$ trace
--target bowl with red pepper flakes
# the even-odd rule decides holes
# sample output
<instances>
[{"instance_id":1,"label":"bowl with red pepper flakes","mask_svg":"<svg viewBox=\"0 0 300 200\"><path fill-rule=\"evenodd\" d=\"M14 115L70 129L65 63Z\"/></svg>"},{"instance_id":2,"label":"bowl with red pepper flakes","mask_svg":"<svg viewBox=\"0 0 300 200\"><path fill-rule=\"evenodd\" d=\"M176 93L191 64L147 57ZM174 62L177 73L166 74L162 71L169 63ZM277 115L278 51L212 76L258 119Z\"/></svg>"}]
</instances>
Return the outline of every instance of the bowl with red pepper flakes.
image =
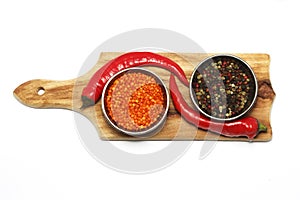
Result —
<instances>
[{"instance_id":1,"label":"bowl with red pepper flakes","mask_svg":"<svg viewBox=\"0 0 300 200\"><path fill-rule=\"evenodd\" d=\"M158 132L163 126L166 120L169 104L169 93L163 81L155 74L149 70L138 68L130 68L122 71L114 75L105 86L102 96L102 111L109 124L117 130L129 135L139 137L146 137L151 136Z\"/></svg>"},{"instance_id":2,"label":"bowl with red pepper flakes","mask_svg":"<svg viewBox=\"0 0 300 200\"><path fill-rule=\"evenodd\" d=\"M217 56L212 56L202 61L195 69L191 77L190 84L190 95L194 104L201 113L212 119L219 120L228 121L236 119L246 114L253 106L256 100L258 88L257 80L253 71L249 65L242 59L232 55L215 55Z\"/></svg>"}]
</instances>

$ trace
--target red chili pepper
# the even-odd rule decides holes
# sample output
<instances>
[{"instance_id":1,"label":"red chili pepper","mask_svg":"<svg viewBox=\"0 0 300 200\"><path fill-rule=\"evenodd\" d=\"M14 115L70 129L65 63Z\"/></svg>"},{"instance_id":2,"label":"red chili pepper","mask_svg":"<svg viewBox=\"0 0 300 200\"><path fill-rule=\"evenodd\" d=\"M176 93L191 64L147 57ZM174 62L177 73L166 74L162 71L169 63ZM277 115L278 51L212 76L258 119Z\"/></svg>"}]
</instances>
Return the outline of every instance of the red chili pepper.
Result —
<instances>
[{"instance_id":1,"label":"red chili pepper","mask_svg":"<svg viewBox=\"0 0 300 200\"><path fill-rule=\"evenodd\" d=\"M112 60L108 62L98 70L95 73L89 81L88 85L83 89L81 97L83 104L81 108L82 109L89 106L94 105L100 97L101 93L103 89L102 85L99 84L100 80L103 75L105 70L109 68L111 65L113 60Z\"/></svg>"},{"instance_id":2,"label":"red chili pepper","mask_svg":"<svg viewBox=\"0 0 300 200\"><path fill-rule=\"evenodd\" d=\"M103 89L108 80L115 74L120 71L127 68L147 66L153 66L162 68L168 70L173 73L178 77L181 82L188 86L189 84L184 72L179 65L170 59L155 53L147 52L130 52L122 55L112 60L106 64L96 72L90 80L86 87L82 90L82 99L83 103L82 108L84 108L95 104L100 98Z\"/></svg>"},{"instance_id":3,"label":"red chili pepper","mask_svg":"<svg viewBox=\"0 0 300 200\"><path fill-rule=\"evenodd\" d=\"M229 122L224 122L224 123L216 121L212 121L208 118L202 115L198 112L191 108L185 101L177 86L175 79L173 75L171 75L169 82L170 93L172 98L175 109L189 122L199 128L220 134L225 136L232 137L236 137L245 136L251 140L255 138L258 133L262 131L264 132L268 129L264 125L258 122L258 120L252 117L247 117L237 120Z\"/></svg>"}]
</instances>

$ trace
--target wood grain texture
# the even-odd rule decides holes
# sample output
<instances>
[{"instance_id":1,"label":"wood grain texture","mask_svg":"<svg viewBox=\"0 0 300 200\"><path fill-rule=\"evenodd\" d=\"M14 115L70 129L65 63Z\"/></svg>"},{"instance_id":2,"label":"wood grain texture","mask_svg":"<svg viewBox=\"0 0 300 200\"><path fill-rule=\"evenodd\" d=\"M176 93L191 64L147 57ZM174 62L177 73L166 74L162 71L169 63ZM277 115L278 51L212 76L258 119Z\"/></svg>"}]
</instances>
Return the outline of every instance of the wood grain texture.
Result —
<instances>
[{"instance_id":1,"label":"wood grain texture","mask_svg":"<svg viewBox=\"0 0 300 200\"><path fill-rule=\"evenodd\" d=\"M169 111L166 123L161 131L152 137L146 138L137 138L126 135L116 131L105 121L101 108L100 101L95 105L80 111L81 103L81 92L93 74L108 61L123 53L115 52L105 52L100 55L98 61L92 69L84 75L75 79L63 81L39 80L32 80L22 84L14 90L14 95L19 101L25 105L36 108L60 108L72 110L80 113L86 116L95 126L101 139L106 140L209 140L232 141L248 141L248 139L243 137L235 138L226 137L199 129L186 122L175 110L171 100ZM272 137L272 128L270 122L270 113L275 94L272 88L269 75L269 70L270 58L268 54L246 54L236 53L235 55L246 61L252 68L258 80L259 87L257 100L253 108L247 115L255 117L268 128L267 132L259 134L253 141L270 141ZM208 57L215 54L191 53L158 53L173 60L181 66L189 79L192 72L199 62ZM170 73L168 71L154 67L146 67L160 76L168 87ZM177 81L179 88L189 105L193 107L189 95L189 89ZM45 93L42 95L37 94L39 89L44 89Z\"/></svg>"}]
</instances>

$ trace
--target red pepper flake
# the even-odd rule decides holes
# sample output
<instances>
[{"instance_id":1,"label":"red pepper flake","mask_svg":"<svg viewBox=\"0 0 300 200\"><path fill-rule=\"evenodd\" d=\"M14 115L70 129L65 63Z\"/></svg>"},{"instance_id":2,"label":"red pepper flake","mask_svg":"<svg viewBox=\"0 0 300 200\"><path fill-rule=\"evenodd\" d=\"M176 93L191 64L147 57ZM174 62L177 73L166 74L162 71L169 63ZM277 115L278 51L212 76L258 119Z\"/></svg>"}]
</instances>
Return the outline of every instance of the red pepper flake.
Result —
<instances>
[{"instance_id":1,"label":"red pepper flake","mask_svg":"<svg viewBox=\"0 0 300 200\"><path fill-rule=\"evenodd\" d=\"M165 99L163 91L161 87L152 76L147 75L142 73L126 73L115 80L109 88L104 100L108 111L108 116L115 122L117 126L126 130L133 131L138 131L149 128L153 125L159 120L162 115L164 111L164 103Z\"/></svg>"}]
</instances>

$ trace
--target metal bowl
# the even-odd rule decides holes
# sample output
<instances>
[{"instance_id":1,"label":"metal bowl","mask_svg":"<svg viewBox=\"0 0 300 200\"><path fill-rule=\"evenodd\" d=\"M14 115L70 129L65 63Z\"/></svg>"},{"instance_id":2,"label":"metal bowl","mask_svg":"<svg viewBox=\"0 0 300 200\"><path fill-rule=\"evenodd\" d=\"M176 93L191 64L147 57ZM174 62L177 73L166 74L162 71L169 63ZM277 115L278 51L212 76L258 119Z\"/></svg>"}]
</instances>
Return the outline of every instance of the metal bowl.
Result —
<instances>
[{"instance_id":1,"label":"metal bowl","mask_svg":"<svg viewBox=\"0 0 300 200\"><path fill-rule=\"evenodd\" d=\"M102 101L101 99L103 113L106 119L111 126L118 131L134 137L147 137L152 136L158 132L163 127L167 117L167 113L169 108L169 94L167 88L164 83L160 78L159 76L152 72L148 70L140 68L129 68L131 69L126 69L114 75L108 82L105 86L102 95ZM145 74L154 78L156 82L161 88L163 92L164 99L163 108L164 109L162 113L154 123L148 127L145 128L137 131L129 130L126 129L118 125L118 123L114 121L110 115L108 114L108 110L105 99L106 99L108 91L108 89L115 81L115 80L124 75L127 73L138 73L136 72L140 73Z\"/></svg>"},{"instance_id":2,"label":"metal bowl","mask_svg":"<svg viewBox=\"0 0 300 200\"><path fill-rule=\"evenodd\" d=\"M255 103L257 97L258 87L257 80L253 71L247 62L238 57L231 55L220 54L213 56L207 58L197 65L197 66L193 72L190 81L190 96L194 104L199 111L206 116L214 120L227 121L233 120L239 118L244 115L252 108ZM249 80L249 85L250 91L246 92L247 99L246 103L240 111L229 116L228 111L228 107L231 107L239 102L236 101L236 96L226 90L225 91L226 86L224 80L229 80L222 77L219 66L214 64L215 63L220 62L218 61L234 62L232 63L237 64L250 81ZM213 98L216 96L222 99L223 104L212 102L216 100L208 100L208 104L206 104L210 106L210 114L206 105L202 109L203 103L203 99L201 95L204 95L202 89L198 94L198 99L195 90L196 92L197 85L200 89L202 87L206 89L209 93L208 98ZM215 95L216 87L216 83L220 88L225 87L220 94ZM195 75L199 76L200 73L203 78L201 82L197 82L202 85L200 86L195 82L199 80ZM221 106L219 113L223 114L215 114L219 112L216 111L219 105L226 105L225 107L226 113L222 110L225 109ZM212 75L214 74L213 78L209 79L210 74L204 75L209 69ZM214 75L219 73L221 80ZM230 74L234 74L234 69L229 69L233 72ZM206 87L202 86L203 84L203 79ZM230 81L234 80L234 78L230 78ZM244 91L244 89L239 89L239 91ZM230 82L226 84L230 84Z\"/></svg>"}]
</instances>

